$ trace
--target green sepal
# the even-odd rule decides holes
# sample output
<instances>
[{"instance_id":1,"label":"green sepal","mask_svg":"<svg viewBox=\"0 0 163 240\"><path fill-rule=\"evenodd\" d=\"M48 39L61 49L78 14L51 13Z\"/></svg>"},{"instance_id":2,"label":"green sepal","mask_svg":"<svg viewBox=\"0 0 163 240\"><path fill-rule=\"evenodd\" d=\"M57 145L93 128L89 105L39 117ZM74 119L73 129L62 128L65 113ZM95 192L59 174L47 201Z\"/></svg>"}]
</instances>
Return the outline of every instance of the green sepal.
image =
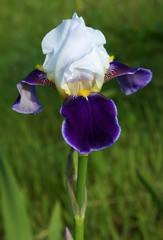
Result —
<instances>
[{"instance_id":1,"label":"green sepal","mask_svg":"<svg viewBox=\"0 0 163 240\"><path fill-rule=\"evenodd\" d=\"M80 217L79 207L77 201L75 194L75 192L70 180L69 179L67 176L67 187L69 195L69 197L73 213L74 216Z\"/></svg>"}]
</instances>

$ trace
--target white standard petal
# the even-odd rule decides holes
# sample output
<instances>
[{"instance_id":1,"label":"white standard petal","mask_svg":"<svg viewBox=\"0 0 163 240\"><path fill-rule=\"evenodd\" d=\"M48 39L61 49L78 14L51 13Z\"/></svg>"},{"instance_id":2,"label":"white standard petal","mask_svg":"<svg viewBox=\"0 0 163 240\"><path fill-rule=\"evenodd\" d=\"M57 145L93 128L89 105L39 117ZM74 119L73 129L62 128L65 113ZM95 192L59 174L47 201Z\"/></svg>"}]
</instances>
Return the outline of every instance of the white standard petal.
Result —
<instances>
[{"instance_id":1,"label":"white standard petal","mask_svg":"<svg viewBox=\"0 0 163 240\"><path fill-rule=\"evenodd\" d=\"M87 29L89 32L91 37L95 44L99 46L99 45L103 45L106 44L106 40L102 32L96 29L90 28L92 27L87 27Z\"/></svg>"},{"instance_id":2,"label":"white standard petal","mask_svg":"<svg viewBox=\"0 0 163 240\"><path fill-rule=\"evenodd\" d=\"M67 91L67 83L71 94L77 94L79 90L90 90L99 92L104 82L104 76L106 71L109 67L109 56L104 48L102 49L103 48L94 47L94 48L90 53L86 55L82 58L77 61L73 62L70 66L68 70L64 73L63 78L61 85L62 88L66 91ZM74 88L73 83L76 87L76 92L75 90L75 86Z\"/></svg>"},{"instance_id":3,"label":"white standard petal","mask_svg":"<svg viewBox=\"0 0 163 240\"><path fill-rule=\"evenodd\" d=\"M56 28L52 30L43 38L42 43L42 49L44 54L47 54L44 62L43 67L46 72L49 72L54 70L54 66L58 55L60 50L65 43L69 37L70 33L71 32L79 25L78 21L74 20L63 20L63 22Z\"/></svg>"},{"instance_id":4,"label":"white standard petal","mask_svg":"<svg viewBox=\"0 0 163 240\"><path fill-rule=\"evenodd\" d=\"M78 17L77 13L75 12L72 17L72 19L74 19L78 21L80 23L84 25L85 25L85 23L82 17Z\"/></svg>"},{"instance_id":5,"label":"white standard petal","mask_svg":"<svg viewBox=\"0 0 163 240\"><path fill-rule=\"evenodd\" d=\"M74 14L72 19L64 20L63 20L61 24L54 29L52 30L48 33L46 35L43 39L42 42L42 49L44 54L47 54L43 65L45 71L48 72L52 70L53 70L53 66L54 66L57 55L58 54L60 49L65 43L75 28L82 26L85 27L85 25L84 21L82 17L80 18L76 15L78 14ZM51 54L48 57L47 55Z\"/></svg>"},{"instance_id":6,"label":"white standard petal","mask_svg":"<svg viewBox=\"0 0 163 240\"><path fill-rule=\"evenodd\" d=\"M84 25L79 23L78 21L75 21L69 25L68 29L67 26L67 21L65 21L65 29L62 25L63 28L61 32L64 33L61 38L62 41L59 42L59 38L60 34L59 33L60 29L56 29L57 34L55 34L54 28L53 33L49 33L50 39L47 35L47 39L43 40L42 46L43 44L44 51L48 49L46 48L45 47L47 43L48 47L49 47L48 43L54 42L56 47L58 44L58 48L52 48L51 46L51 52L49 52L46 56L46 57L45 61L43 65L44 70L48 73L48 76L50 80L54 80L56 85L61 95L64 90L60 86L64 84L63 76L68 70L69 72L69 66L74 62L91 52L93 48L93 43L89 33ZM63 36L64 34L64 38L63 40Z\"/></svg>"},{"instance_id":7,"label":"white standard petal","mask_svg":"<svg viewBox=\"0 0 163 240\"><path fill-rule=\"evenodd\" d=\"M106 70L109 66L109 56L103 46L106 42L104 35L99 30L95 30L89 27L86 27L83 18L74 13L72 19L64 20L59 26L48 33L44 38L42 42L42 46L43 52L46 56L43 67L47 75L50 80L54 80L57 88L61 95L70 94L76 94L79 88L84 88L90 90L96 85L98 87L95 89L99 91L103 83Z\"/></svg>"}]
</instances>

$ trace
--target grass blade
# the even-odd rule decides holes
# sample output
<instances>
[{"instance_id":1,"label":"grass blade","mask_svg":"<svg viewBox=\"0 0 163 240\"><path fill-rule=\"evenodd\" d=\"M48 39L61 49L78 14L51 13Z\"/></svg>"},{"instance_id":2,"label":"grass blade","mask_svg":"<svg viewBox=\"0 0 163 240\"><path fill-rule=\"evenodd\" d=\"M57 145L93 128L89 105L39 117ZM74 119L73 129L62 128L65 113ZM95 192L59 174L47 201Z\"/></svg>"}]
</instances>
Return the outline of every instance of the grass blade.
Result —
<instances>
[{"instance_id":1,"label":"grass blade","mask_svg":"<svg viewBox=\"0 0 163 240\"><path fill-rule=\"evenodd\" d=\"M159 197L155 191L144 178L137 169L137 175L139 179L146 189L150 194L152 196L153 200L157 206L159 210L163 212L163 202L161 198Z\"/></svg>"},{"instance_id":2,"label":"grass blade","mask_svg":"<svg viewBox=\"0 0 163 240\"><path fill-rule=\"evenodd\" d=\"M8 240L32 240L32 233L30 223L28 218L27 215L25 207L25 202L22 194L19 188L12 172L8 164L4 160L0 158L0 177L1 181L2 201L2 209L4 218L4 222L6 238Z\"/></svg>"},{"instance_id":3,"label":"grass blade","mask_svg":"<svg viewBox=\"0 0 163 240\"><path fill-rule=\"evenodd\" d=\"M62 234L62 227L61 212L61 208L59 203L56 203L53 209L52 215L49 228L49 233L48 240L59 240L63 239Z\"/></svg>"}]
</instances>

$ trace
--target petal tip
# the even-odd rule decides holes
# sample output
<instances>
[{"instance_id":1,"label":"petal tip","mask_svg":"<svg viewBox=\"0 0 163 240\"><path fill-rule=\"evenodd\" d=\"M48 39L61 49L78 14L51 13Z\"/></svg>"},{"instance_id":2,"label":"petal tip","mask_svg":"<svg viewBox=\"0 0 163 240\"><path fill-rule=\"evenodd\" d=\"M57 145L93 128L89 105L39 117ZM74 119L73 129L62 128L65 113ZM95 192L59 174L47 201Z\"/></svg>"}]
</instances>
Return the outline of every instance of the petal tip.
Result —
<instances>
[{"instance_id":1,"label":"petal tip","mask_svg":"<svg viewBox=\"0 0 163 240\"><path fill-rule=\"evenodd\" d=\"M38 106L33 109L29 108L26 108L22 107L20 101L19 103L15 103L12 107L12 110L18 113L25 114L36 114L41 112L42 110L43 112L43 107L40 105L36 105Z\"/></svg>"},{"instance_id":2,"label":"petal tip","mask_svg":"<svg viewBox=\"0 0 163 240\"><path fill-rule=\"evenodd\" d=\"M35 90L35 86L34 85L30 85L22 81L23 82L18 83L17 86L19 93L19 95L14 104L12 107L13 110L19 113L28 114L35 114L41 112L43 109L36 96Z\"/></svg>"},{"instance_id":3,"label":"petal tip","mask_svg":"<svg viewBox=\"0 0 163 240\"><path fill-rule=\"evenodd\" d=\"M118 82L120 85L121 90L127 95L130 95L136 92L140 89L143 89L146 85L150 84L149 83L152 79L153 74L151 70L142 68L137 68L135 72L136 73L123 75L118 77Z\"/></svg>"}]
</instances>

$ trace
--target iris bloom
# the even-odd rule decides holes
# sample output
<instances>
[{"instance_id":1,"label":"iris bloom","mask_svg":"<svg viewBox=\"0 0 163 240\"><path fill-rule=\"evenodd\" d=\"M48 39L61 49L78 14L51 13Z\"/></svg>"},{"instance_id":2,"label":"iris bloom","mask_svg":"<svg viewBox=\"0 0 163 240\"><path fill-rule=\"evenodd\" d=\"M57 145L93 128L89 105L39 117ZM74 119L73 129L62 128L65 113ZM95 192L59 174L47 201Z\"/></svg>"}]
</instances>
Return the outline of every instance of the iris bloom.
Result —
<instances>
[{"instance_id":1,"label":"iris bloom","mask_svg":"<svg viewBox=\"0 0 163 240\"><path fill-rule=\"evenodd\" d=\"M81 154L87 154L92 151L96 151L113 145L119 137L121 129L118 123L117 114L117 110L114 102L99 93L104 83L114 77L118 77L118 82L122 91L127 95L132 94L139 89L143 88L151 81L152 73L150 70L141 68L134 69L112 59L105 50L104 45L106 42L105 38L101 31L86 27L82 17L79 18L75 12L71 20L65 20L57 27L48 33L44 38L42 42L42 48L43 52L46 56L43 65L37 65L35 70L31 72L28 76L17 85L19 96L13 106L12 109L20 113L29 114L33 113L36 114L43 110L36 96L35 89L35 85L46 85L58 90L60 94L64 99L60 112L65 118L62 125L62 134L66 142Z\"/></svg>"}]
</instances>

